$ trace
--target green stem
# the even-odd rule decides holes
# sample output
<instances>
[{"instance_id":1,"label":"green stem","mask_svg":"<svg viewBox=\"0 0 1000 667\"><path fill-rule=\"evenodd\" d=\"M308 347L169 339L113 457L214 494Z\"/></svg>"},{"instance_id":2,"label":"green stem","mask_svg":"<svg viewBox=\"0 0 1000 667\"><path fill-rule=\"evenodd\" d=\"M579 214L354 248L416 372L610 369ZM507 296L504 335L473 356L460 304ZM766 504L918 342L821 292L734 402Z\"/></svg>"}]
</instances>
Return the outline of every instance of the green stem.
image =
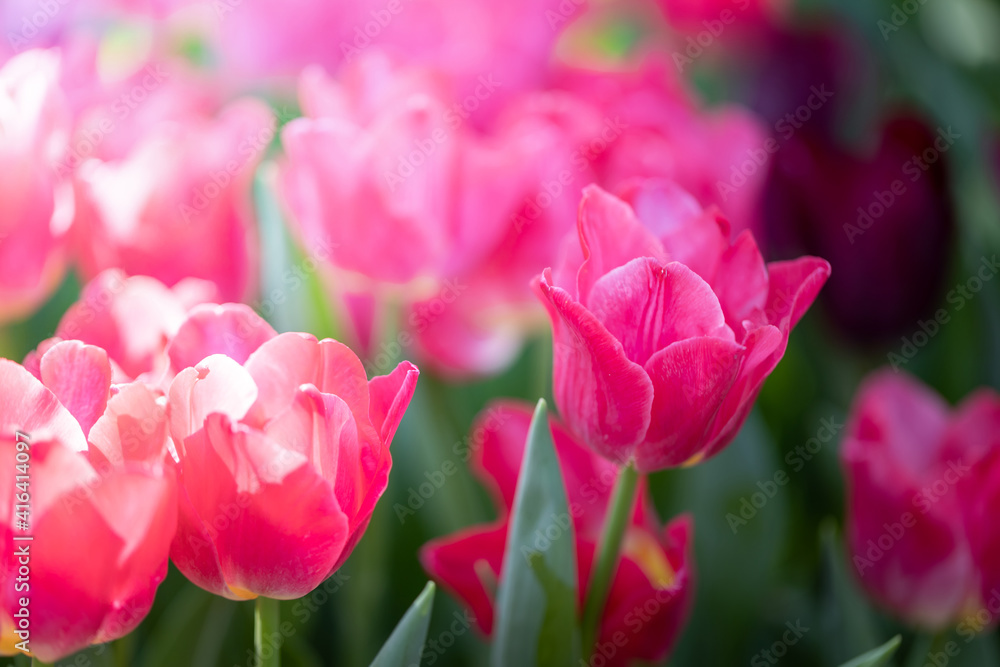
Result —
<instances>
[{"instance_id":1,"label":"green stem","mask_svg":"<svg viewBox=\"0 0 1000 667\"><path fill-rule=\"evenodd\" d=\"M255 650L258 661L259 667L280 667L280 647L283 642L279 638L278 642L271 638L280 637L280 608L278 600L262 597L258 597L255 602L255 616L254 639Z\"/></svg>"},{"instance_id":2,"label":"green stem","mask_svg":"<svg viewBox=\"0 0 1000 667\"><path fill-rule=\"evenodd\" d=\"M582 638L583 655L589 658L592 654L596 642L600 619L602 615L613 576L615 572L624 535L630 519L635 498L639 474L630 462L622 468L617 480L602 533L596 564L592 571L583 613Z\"/></svg>"},{"instance_id":3,"label":"green stem","mask_svg":"<svg viewBox=\"0 0 1000 667\"><path fill-rule=\"evenodd\" d=\"M45 663L40 660L36 657L32 656L31 663L32 667L48 667L51 663Z\"/></svg>"}]
</instances>

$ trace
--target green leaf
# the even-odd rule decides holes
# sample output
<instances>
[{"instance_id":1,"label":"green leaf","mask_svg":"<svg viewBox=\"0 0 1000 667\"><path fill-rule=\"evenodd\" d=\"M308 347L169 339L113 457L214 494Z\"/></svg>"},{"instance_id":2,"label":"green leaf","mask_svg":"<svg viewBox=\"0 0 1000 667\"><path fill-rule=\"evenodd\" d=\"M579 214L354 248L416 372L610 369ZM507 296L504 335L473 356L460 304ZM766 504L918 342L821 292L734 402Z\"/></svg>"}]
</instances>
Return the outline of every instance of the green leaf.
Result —
<instances>
[{"instance_id":1,"label":"green leaf","mask_svg":"<svg viewBox=\"0 0 1000 667\"><path fill-rule=\"evenodd\" d=\"M497 595L495 633L491 654L491 663L496 666L577 665L579 661L579 631L576 606L577 580L574 536L561 471L552 440L545 401L539 400L529 433L513 506L503 566Z\"/></svg>"},{"instance_id":2,"label":"green leaf","mask_svg":"<svg viewBox=\"0 0 1000 667\"><path fill-rule=\"evenodd\" d=\"M403 617L372 663L372 667L403 667L420 664L434 600L435 585L432 581L428 583Z\"/></svg>"},{"instance_id":3,"label":"green leaf","mask_svg":"<svg viewBox=\"0 0 1000 667\"><path fill-rule=\"evenodd\" d=\"M901 635L897 635L881 646L857 657L849 662L844 663L839 667L880 667L887 664L889 660L894 654L901 644Z\"/></svg>"}]
</instances>

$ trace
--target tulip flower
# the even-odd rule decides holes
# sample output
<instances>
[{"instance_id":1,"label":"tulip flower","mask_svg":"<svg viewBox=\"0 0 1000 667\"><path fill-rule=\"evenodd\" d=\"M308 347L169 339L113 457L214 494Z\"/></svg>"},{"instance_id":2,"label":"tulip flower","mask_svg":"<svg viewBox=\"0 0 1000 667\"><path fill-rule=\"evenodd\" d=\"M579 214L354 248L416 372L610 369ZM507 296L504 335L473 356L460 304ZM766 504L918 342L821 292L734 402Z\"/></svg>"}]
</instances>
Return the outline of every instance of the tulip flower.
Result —
<instances>
[{"instance_id":1,"label":"tulip flower","mask_svg":"<svg viewBox=\"0 0 1000 667\"><path fill-rule=\"evenodd\" d=\"M936 131L917 118L898 116L887 121L866 156L854 155L819 133L803 132L789 139L775 156L766 201L768 232L776 251L787 257L802 252L821 253L836 269L823 299L834 323L853 340L869 344L912 332L918 321L931 315L943 296L943 288L953 240L954 215L948 196L948 152L957 137L953 128L941 127Z\"/></svg>"},{"instance_id":2,"label":"tulip flower","mask_svg":"<svg viewBox=\"0 0 1000 667\"><path fill-rule=\"evenodd\" d=\"M201 359L176 375L169 389L170 431L176 449L180 496L178 531L171 549L171 560L192 582L211 592L232 599L268 598L289 600L309 593L340 567L364 532L379 497L386 488L391 461L389 445L414 390L419 370L404 361L390 374L368 380L359 359L343 344L298 333L276 334L245 306L229 304L194 311L170 345L171 359Z\"/></svg>"},{"instance_id":3,"label":"tulip flower","mask_svg":"<svg viewBox=\"0 0 1000 667\"><path fill-rule=\"evenodd\" d=\"M761 200L766 182L766 170L758 165L744 174L738 171L751 154L761 151L767 139L766 129L760 119L736 104L705 109L680 75L676 63L650 56L636 63L633 68L607 72L568 68L555 72L555 86L592 105L598 112L604 126L589 134L586 148L579 155L597 172L596 183L607 190L616 191L636 178L670 179L685 189L703 206L716 205L728 219L736 233L749 229L759 235ZM573 171L582 171L575 163Z\"/></svg>"},{"instance_id":4,"label":"tulip flower","mask_svg":"<svg viewBox=\"0 0 1000 667\"><path fill-rule=\"evenodd\" d=\"M256 289L257 245L252 215L251 187L254 171L276 133L278 121L264 104L247 98L231 103L215 118L185 116L174 123L160 123L141 136L128 155L120 159L91 161L75 172L76 206L73 237L79 265L85 278L90 279L105 269L117 267L130 274L146 274L172 287L190 277L214 282L222 299L239 300L251 297Z\"/></svg>"},{"instance_id":5,"label":"tulip flower","mask_svg":"<svg viewBox=\"0 0 1000 667\"><path fill-rule=\"evenodd\" d=\"M27 652L49 663L88 646L113 640L130 633L150 611L158 584L166 577L169 549L177 522L176 481L165 460L168 455L165 404L153 389L137 384L111 386L111 366L103 350L74 341L57 342L38 357L37 377L13 361L0 360L0 390L6 398L0 410L0 456L7 463L0 490L6 501L0 505L2 588L0 592L0 654ZM14 513L14 498L28 506L28 515ZM28 628L21 625L27 607Z\"/></svg>"},{"instance_id":6,"label":"tulip flower","mask_svg":"<svg viewBox=\"0 0 1000 667\"><path fill-rule=\"evenodd\" d=\"M187 317L189 309L198 304L218 300L215 284L195 279L185 279L171 289L154 279L146 276L128 277L118 269L109 269L100 273L84 287L79 300L69 307L58 324L54 338L42 344L39 351L43 351L59 340L78 340L101 348L107 352L112 364L112 375L116 382L139 379L155 385L162 380L169 366L166 350L168 342L175 336ZM33 352L25 361L25 365L38 364Z\"/></svg>"},{"instance_id":7,"label":"tulip flower","mask_svg":"<svg viewBox=\"0 0 1000 667\"><path fill-rule=\"evenodd\" d=\"M976 553L990 554L990 543L995 541L993 519L982 512L989 497L988 486L988 454L998 452L997 428L1000 423L1000 397L988 390L973 396L953 411L935 393L907 375L884 370L866 379L854 401L841 454L847 482L847 539L850 556L863 587L885 607L912 624L936 631L955 625L966 613L978 610L989 596L989 588L980 586L981 581L996 585L994 562ZM968 529L963 517L971 517Z\"/></svg>"},{"instance_id":8,"label":"tulip flower","mask_svg":"<svg viewBox=\"0 0 1000 667\"><path fill-rule=\"evenodd\" d=\"M0 167L4 175L0 182L0 299L0 320L20 318L30 313L54 291L63 276L66 262L65 241L73 210L72 187L58 175L57 162L66 147L69 119L66 103L58 84L60 61L56 52L30 50L10 59L0 70Z\"/></svg>"},{"instance_id":9,"label":"tulip flower","mask_svg":"<svg viewBox=\"0 0 1000 667\"><path fill-rule=\"evenodd\" d=\"M650 497L643 486L626 527L621 558L600 623L597 644L614 646L606 665L627 665L636 660L659 662L665 660L687 619L693 599L692 523L689 516L677 518L661 530L656 527ZM532 414L528 406L509 402L492 405L480 417L472 432L484 434L480 445L472 450L472 470L490 491L499 514L496 523L473 527L427 543L419 554L425 570L470 609L480 630L488 636L493 630L495 594L504 559L507 531ZM579 581L579 603L582 608L602 526L618 472L617 467L581 446L558 420L552 418L550 426L567 493L569 516L552 519L560 531L572 531L575 540Z\"/></svg>"},{"instance_id":10,"label":"tulip flower","mask_svg":"<svg viewBox=\"0 0 1000 667\"><path fill-rule=\"evenodd\" d=\"M554 394L564 420L582 442L616 463L633 462L639 473L697 462L716 454L736 436L763 383L783 355L791 329L803 315L830 273L826 261L811 257L765 264L748 230L730 242L727 222L712 211L702 211L695 200L672 184L644 185L626 193L633 206L592 185L585 190L578 222L580 252L574 244L569 259L556 275L548 268L536 281L536 290L549 312L554 336Z\"/></svg>"},{"instance_id":11,"label":"tulip flower","mask_svg":"<svg viewBox=\"0 0 1000 667\"><path fill-rule=\"evenodd\" d=\"M957 414L952 417L952 431L973 454L971 458L976 458L968 481L959 488L959 495L963 502L966 519L966 527L975 560L979 566L980 598L991 613L988 625L994 625L1000 618L996 605L1000 597L1000 537L995 529L996 510L1000 505L1000 395L993 389L981 389L963 401ZM982 619L977 608L977 621L982 629Z\"/></svg>"}]
</instances>

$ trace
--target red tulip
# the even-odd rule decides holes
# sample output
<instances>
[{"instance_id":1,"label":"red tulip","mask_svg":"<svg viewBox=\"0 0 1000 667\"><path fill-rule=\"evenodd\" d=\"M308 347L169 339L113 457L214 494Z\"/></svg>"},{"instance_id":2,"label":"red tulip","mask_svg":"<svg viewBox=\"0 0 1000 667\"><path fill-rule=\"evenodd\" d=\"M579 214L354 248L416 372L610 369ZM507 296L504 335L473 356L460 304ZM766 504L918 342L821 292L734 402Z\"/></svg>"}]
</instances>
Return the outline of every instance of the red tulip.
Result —
<instances>
[{"instance_id":1,"label":"red tulip","mask_svg":"<svg viewBox=\"0 0 1000 667\"><path fill-rule=\"evenodd\" d=\"M230 304L194 311L170 345L171 359L202 359L176 375L169 390L170 429L177 452L180 487L179 526L170 554L175 564L191 581L211 592L236 600L263 596L288 600L306 595L340 567L366 529L376 502L386 488L391 461L389 445L414 390L419 370L404 361L392 373L368 381L360 361L346 346L329 339L319 341L305 333L276 334L246 307Z\"/></svg>"},{"instance_id":2,"label":"red tulip","mask_svg":"<svg viewBox=\"0 0 1000 667\"><path fill-rule=\"evenodd\" d=\"M556 277L547 269L537 281L537 291L548 309L554 332L554 394L562 416L581 441L616 463L632 460L641 472L699 462L715 454L735 437L763 383L783 355L790 331L809 307L830 272L827 262L811 257L765 265L750 233L745 231L730 243L727 223L714 212L703 212L691 197L673 185L646 185L627 193L635 208L592 185L585 190L578 223L581 252L575 251Z\"/></svg>"},{"instance_id":3,"label":"red tulip","mask_svg":"<svg viewBox=\"0 0 1000 667\"><path fill-rule=\"evenodd\" d=\"M0 285L0 320L19 318L30 313L55 290L65 271L65 239L73 209L72 187L57 174L57 162L66 148L69 119L65 101L58 85L60 62L57 53L33 50L11 58L0 70L0 167L4 175L0 182Z\"/></svg>"},{"instance_id":4,"label":"red tulip","mask_svg":"<svg viewBox=\"0 0 1000 667\"><path fill-rule=\"evenodd\" d=\"M664 661L687 619L693 599L692 525L689 516L676 519L661 531L656 526L650 499L643 486L624 540L621 562L615 575L600 626L597 651L603 652L608 665L626 665L635 660ZM532 412L523 404L499 403L482 413L473 432L485 434L479 447L473 449L472 470L491 491L500 516L494 524L472 527L426 544L419 555L426 571L470 608L480 630L488 635L493 629L495 592L504 561L507 530ZM573 532L578 562L579 604L582 608L604 517L618 471L613 464L591 453L577 442L557 419L549 421L566 488L569 516L553 517L553 530Z\"/></svg>"},{"instance_id":5,"label":"red tulip","mask_svg":"<svg viewBox=\"0 0 1000 667\"><path fill-rule=\"evenodd\" d=\"M176 481L164 458L168 455L165 405L155 391L139 384L111 386L111 366L103 350L73 340L54 344L37 359L40 380L13 361L0 360L0 391L6 399L0 405L0 456L11 463L0 482L0 527L0 567L3 573L0 595L0 652L10 655L23 649L50 663L89 645L113 640L131 632L150 611L158 584L166 577L169 548L177 522ZM23 525L12 511L14 494L28 493L28 526ZM26 453L17 441L16 430L26 434L30 447ZM28 627L20 625L26 606ZM15 539L30 534L31 541ZM28 630L20 637L14 630Z\"/></svg>"},{"instance_id":6,"label":"red tulip","mask_svg":"<svg viewBox=\"0 0 1000 667\"><path fill-rule=\"evenodd\" d=\"M972 544L981 542L987 554L995 531L991 520L972 521L973 530L967 530L963 517L969 508L986 499L970 472L984 473L984 454L1000 452L1000 397L987 390L968 399L953 412L934 392L904 374L882 371L867 379L855 399L841 456L848 482L848 513L847 538L852 561L863 585L880 603L911 623L936 631L954 625L965 613L979 609L989 596L989 587L980 588L980 568L993 569L990 559L980 560Z\"/></svg>"}]
</instances>

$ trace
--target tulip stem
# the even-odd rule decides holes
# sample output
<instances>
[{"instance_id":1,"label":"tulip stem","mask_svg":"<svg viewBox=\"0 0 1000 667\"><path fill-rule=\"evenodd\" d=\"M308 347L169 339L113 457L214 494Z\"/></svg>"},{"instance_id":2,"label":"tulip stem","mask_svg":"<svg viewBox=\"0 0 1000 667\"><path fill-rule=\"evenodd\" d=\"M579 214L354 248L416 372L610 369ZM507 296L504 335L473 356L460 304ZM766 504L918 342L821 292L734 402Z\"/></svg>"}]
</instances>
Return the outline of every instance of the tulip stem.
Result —
<instances>
[{"instance_id":1,"label":"tulip stem","mask_svg":"<svg viewBox=\"0 0 1000 667\"><path fill-rule=\"evenodd\" d=\"M46 667L51 663L45 663L36 657L32 656L31 663L32 667L38 666L41 667Z\"/></svg>"},{"instance_id":2,"label":"tulip stem","mask_svg":"<svg viewBox=\"0 0 1000 667\"><path fill-rule=\"evenodd\" d=\"M583 613L582 626L583 655L588 658L592 655L598 637L599 625L614 574L616 570L623 538L631 516L637 489L639 474L633 464L629 463L622 467L616 483L605 520L595 567L592 570Z\"/></svg>"},{"instance_id":3,"label":"tulip stem","mask_svg":"<svg viewBox=\"0 0 1000 667\"><path fill-rule=\"evenodd\" d=\"M255 609L254 645L259 667L280 667L280 653L282 641L275 642L273 637L280 636L280 610L279 601L261 596L255 599Z\"/></svg>"}]
</instances>

